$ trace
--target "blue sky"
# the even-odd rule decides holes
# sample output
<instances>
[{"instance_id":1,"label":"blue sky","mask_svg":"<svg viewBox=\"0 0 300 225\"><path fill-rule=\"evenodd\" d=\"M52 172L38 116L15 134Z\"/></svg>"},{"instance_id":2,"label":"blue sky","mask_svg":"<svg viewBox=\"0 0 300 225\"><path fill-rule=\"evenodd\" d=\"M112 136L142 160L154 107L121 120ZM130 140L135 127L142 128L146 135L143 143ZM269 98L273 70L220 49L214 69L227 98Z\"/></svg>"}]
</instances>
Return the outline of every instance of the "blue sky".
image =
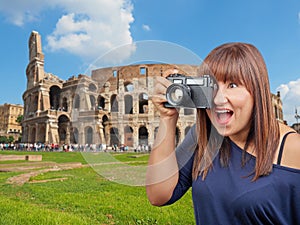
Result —
<instances>
[{"instance_id":1,"label":"blue sky","mask_svg":"<svg viewBox=\"0 0 300 225\"><path fill-rule=\"evenodd\" d=\"M88 67L96 58L117 47L139 41L153 40L173 43L187 49L196 54L200 58L204 58L212 49L221 44L227 42L239 41L251 43L258 47L265 59L270 77L271 90L274 94L280 89L284 108L284 118L291 124L296 122L294 117L295 107L300 111L300 2L296 0L285 1L273 0L258 0L246 1L230 0L226 1L208 0L87 0L57 0L47 1L25 0L0 0L1 58L1 75L0 104L8 103L23 104L22 95L26 88L26 67L28 63L28 40L32 30L38 31L42 37L43 51L45 55L45 71L52 73L63 79L86 72Z\"/></svg>"}]
</instances>

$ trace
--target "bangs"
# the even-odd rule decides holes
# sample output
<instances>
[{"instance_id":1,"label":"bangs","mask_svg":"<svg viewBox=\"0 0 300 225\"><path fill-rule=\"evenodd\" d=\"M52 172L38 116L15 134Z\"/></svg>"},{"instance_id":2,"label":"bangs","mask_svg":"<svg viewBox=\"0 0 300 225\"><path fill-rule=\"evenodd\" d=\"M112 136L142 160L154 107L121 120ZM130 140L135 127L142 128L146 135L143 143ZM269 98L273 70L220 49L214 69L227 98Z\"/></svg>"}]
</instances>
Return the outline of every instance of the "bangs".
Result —
<instances>
[{"instance_id":1,"label":"bangs","mask_svg":"<svg viewBox=\"0 0 300 225\"><path fill-rule=\"evenodd\" d=\"M245 86L248 91L252 94L253 87L250 85L253 84L253 59L251 59L246 55L244 50L239 48L232 47L230 48L226 48L219 51L216 48L216 54L211 54L211 57L206 58L201 66L200 73L203 74L209 74L214 76L217 81L225 82L233 82Z\"/></svg>"}]
</instances>

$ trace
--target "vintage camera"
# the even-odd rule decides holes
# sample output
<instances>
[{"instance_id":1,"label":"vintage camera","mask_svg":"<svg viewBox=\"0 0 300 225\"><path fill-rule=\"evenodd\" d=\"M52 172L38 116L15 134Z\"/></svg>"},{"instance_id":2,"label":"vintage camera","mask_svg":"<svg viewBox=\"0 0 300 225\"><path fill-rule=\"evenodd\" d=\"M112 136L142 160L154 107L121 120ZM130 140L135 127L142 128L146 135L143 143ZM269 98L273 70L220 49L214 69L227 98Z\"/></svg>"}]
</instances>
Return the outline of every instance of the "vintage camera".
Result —
<instances>
[{"instance_id":1,"label":"vintage camera","mask_svg":"<svg viewBox=\"0 0 300 225\"><path fill-rule=\"evenodd\" d=\"M217 89L217 83L214 77L210 75L205 75L194 77L187 76L180 74L172 74L167 77L168 81L169 80L173 83L167 88L166 93L167 102L165 103L165 107L170 108L175 108L179 107L188 108L211 108L213 103L213 99Z\"/></svg>"}]
</instances>

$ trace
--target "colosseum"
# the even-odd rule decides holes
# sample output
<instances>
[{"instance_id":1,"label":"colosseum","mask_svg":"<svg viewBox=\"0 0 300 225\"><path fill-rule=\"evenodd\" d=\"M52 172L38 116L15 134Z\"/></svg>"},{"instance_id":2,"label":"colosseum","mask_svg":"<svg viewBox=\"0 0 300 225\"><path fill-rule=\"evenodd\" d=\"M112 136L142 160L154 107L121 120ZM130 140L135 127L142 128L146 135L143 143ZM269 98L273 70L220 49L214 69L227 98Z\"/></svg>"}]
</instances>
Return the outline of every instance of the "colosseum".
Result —
<instances>
[{"instance_id":1,"label":"colosseum","mask_svg":"<svg viewBox=\"0 0 300 225\"><path fill-rule=\"evenodd\" d=\"M83 145L88 144L124 145L135 148L139 145L152 145L158 127L159 117L152 103L148 98L149 90L153 90L153 76L162 75L165 70L175 67L174 65L162 64L149 64L104 68L93 70L91 76L83 75L74 76L65 81L54 75L44 71L44 55L42 51L41 36L33 30L29 39L29 63L26 70L27 80L27 88L23 95L24 105L24 119L22 123L23 131L23 143L46 143L69 144L75 143ZM195 121L195 111L186 109L180 111L182 115L177 128L177 141L181 141L184 136ZM190 65L176 65L181 73L195 74L195 67Z\"/></svg>"},{"instance_id":2,"label":"colosseum","mask_svg":"<svg viewBox=\"0 0 300 225\"><path fill-rule=\"evenodd\" d=\"M174 68L174 65L164 64L144 64L105 68L93 70L91 76L81 75L71 77L67 80L63 80L52 74L44 71L44 56L42 49L41 36L34 30L29 37L29 62L26 70L27 82L27 88L23 95L24 105L24 118L22 123L23 135L22 139L23 143L70 144L104 144L108 146L123 145L134 148L140 145L152 146L159 123L159 116L152 103L149 99L149 91L153 90L153 77L162 75L167 69ZM195 121L195 110L191 109L180 110L180 116L176 132L177 142L181 141ZM282 106L279 94L273 95L277 118L282 121ZM196 73L195 66L189 65L176 65L180 73L192 75Z\"/></svg>"}]
</instances>

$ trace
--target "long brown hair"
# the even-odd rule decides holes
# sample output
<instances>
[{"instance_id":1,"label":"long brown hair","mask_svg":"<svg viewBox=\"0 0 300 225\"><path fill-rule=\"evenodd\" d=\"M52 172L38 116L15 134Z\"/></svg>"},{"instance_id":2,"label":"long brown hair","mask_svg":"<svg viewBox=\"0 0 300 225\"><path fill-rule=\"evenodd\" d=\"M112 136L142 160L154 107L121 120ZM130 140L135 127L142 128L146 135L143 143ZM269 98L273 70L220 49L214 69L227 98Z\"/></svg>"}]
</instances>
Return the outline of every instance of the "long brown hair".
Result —
<instances>
[{"instance_id":1,"label":"long brown hair","mask_svg":"<svg viewBox=\"0 0 300 225\"><path fill-rule=\"evenodd\" d=\"M237 42L239 43L228 43L220 46L211 51L200 66L199 74L211 74L219 81L233 81L238 82L244 86L254 98L254 106L252 112L251 125L244 150L247 150L249 143L253 143L256 156L256 162L253 180L257 180L261 176L268 175L272 169L273 160L279 141L279 128L273 110L267 69L263 57L256 47L250 44ZM200 174L204 180L212 164L215 154L215 149L220 147L220 158L222 165L227 166L230 155L230 143L228 137L222 137L216 130L210 121L205 110L197 109L197 122L198 144L195 154L193 169L193 179L196 179Z\"/></svg>"}]
</instances>

